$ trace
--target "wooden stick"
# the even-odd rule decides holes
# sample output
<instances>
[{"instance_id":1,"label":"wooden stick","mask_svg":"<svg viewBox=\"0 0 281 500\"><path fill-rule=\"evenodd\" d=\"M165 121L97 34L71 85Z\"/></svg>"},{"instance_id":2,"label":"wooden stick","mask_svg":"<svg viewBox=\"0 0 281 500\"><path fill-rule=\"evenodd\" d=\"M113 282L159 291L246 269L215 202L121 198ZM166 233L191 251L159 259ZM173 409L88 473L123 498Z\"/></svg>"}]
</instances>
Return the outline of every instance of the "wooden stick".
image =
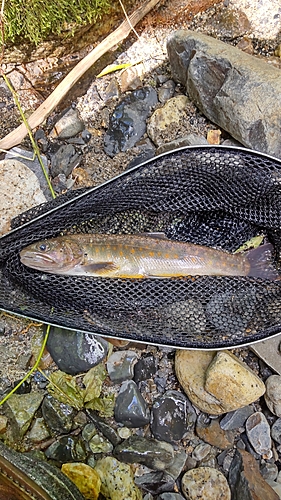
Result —
<instances>
[{"instance_id":1,"label":"wooden stick","mask_svg":"<svg viewBox=\"0 0 281 500\"><path fill-rule=\"evenodd\" d=\"M76 65L49 96L28 119L29 126L32 130L43 123L47 117L55 108L67 93L89 68L104 54L113 47L125 39L129 34L131 30L151 9L155 7L160 0L146 0L145 3L135 10L129 18L129 23L127 19L113 32L110 34L96 47ZM18 144L24 139L28 132L24 123L0 140L0 149L8 150Z\"/></svg>"}]
</instances>

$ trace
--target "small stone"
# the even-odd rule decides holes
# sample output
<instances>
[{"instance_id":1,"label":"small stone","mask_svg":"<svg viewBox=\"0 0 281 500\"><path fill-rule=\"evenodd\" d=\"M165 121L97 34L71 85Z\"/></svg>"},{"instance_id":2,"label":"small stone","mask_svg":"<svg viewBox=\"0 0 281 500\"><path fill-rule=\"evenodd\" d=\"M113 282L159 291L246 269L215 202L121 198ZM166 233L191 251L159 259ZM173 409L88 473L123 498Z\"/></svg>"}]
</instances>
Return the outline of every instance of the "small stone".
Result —
<instances>
[{"instance_id":1,"label":"small stone","mask_svg":"<svg viewBox=\"0 0 281 500\"><path fill-rule=\"evenodd\" d=\"M112 382L116 383L120 383L129 379L133 378L134 371L133 371L135 363L137 362L137 356L136 351L126 350L124 351L116 351L108 358L107 363L107 370L110 378Z\"/></svg>"},{"instance_id":2,"label":"small stone","mask_svg":"<svg viewBox=\"0 0 281 500\"><path fill-rule=\"evenodd\" d=\"M78 331L69 330L57 327L51 327L47 343L47 348L52 357L59 369L68 374L75 375L82 372L86 372L101 362L106 357L108 350L108 343L103 339L97 335Z\"/></svg>"},{"instance_id":3,"label":"small stone","mask_svg":"<svg viewBox=\"0 0 281 500\"><path fill-rule=\"evenodd\" d=\"M177 441L183 438L187 431L194 427L194 424L196 420L196 415L192 406L186 397L182 394L180 392L171 390L167 392L162 396L154 401L151 412L151 430L153 434L157 439L172 442Z\"/></svg>"},{"instance_id":4,"label":"small stone","mask_svg":"<svg viewBox=\"0 0 281 500\"><path fill-rule=\"evenodd\" d=\"M31 428L27 434L27 438L31 441L35 443L38 443L50 437L50 433L45 423L43 418L36 418Z\"/></svg>"},{"instance_id":5,"label":"small stone","mask_svg":"<svg viewBox=\"0 0 281 500\"><path fill-rule=\"evenodd\" d=\"M278 474L278 468L276 464L275 463L265 462L261 465L260 470L260 471L263 477L266 481L271 480L269 481L273 481L277 478Z\"/></svg>"},{"instance_id":6,"label":"small stone","mask_svg":"<svg viewBox=\"0 0 281 500\"><path fill-rule=\"evenodd\" d=\"M0 176L1 180L0 187L0 210L1 214L0 227L0 235L2 235L11 229L11 219L30 208L40 204L46 202L46 198L41 190L39 182L35 174L27 167L23 163L13 159L0 161Z\"/></svg>"},{"instance_id":7,"label":"small stone","mask_svg":"<svg viewBox=\"0 0 281 500\"><path fill-rule=\"evenodd\" d=\"M101 480L101 492L104 497L111 500L142 500L142 494L138 487L134 484L133 473L129 465L120 462L114 457L109 456L98 460L95 469Z\"/></svg>"},{"instance_id":8,"label":"small stone","mask_svg":"<svg viewBox=\"0 0 281 500\"><path fill-rule=\"evenodd\" d=\"M263 478L260 473L258 463L250 453L240 449L236 451L235 455L230 468L228 478L228 482L230 486L232 495L232 500L279 500L279 497Z\"/></svg>"},{"instance_id":9,"label":"small stone","mask_svg":"<svg viewBox=\"0 0 281 500\"><path fill-rule=\"evenodd\" d=\"M226 351L220 351L207 368L206 373L205 389L219 400L225 411L230 411L247 405L256 400L265 393L265 387L263 383L247 365L243 363L236 357L232 354Z\"/></svg>"},{"instance_id":10,"label":"small stone","mask_svg":"<svg viewBox=\"0 0 281 500\"><path fill-rule=\"evenodd\" d=\"M159 495L158 494L157 500L184 500L184 498L181 494L177 493L170 492L166 492Z\"/></svg>"},{"instance_id":11,"label":"small stone","mask_svg":"<svg viewBox=\"0 0 281 500\"><path fill-rule=\"evenodd\" d=\"M151 472L143 475L139 477L135 478L135 483L142 489L151 493L155 495L165 491L165 492L174 490L175 481L173 477L172 477L165 471L159 471L155 472Z\"/></svg>"},{"instance_id":12,"label":"small stone","mask_svg":"<svg viewBox=\"0 0 281 500\"><path fill-rule=\"evenodd\" d=\"M196 446L192 453L192 458L196 459L195 460L200 462L201 461L207 457L211 450L211 445L206 443L200 443L200 444Z\"/></svg>"},{"instance_id":13,"label":"small stone","mask_svg":"<svg viewBox=\"0 0 281 500\"><path fill-rule=\"evenodd\" d=\"M197 500L201 498L205 500L230 500L231 496L229 487L226 479L222 473L216 469L208 467L198 467L198 468L187 471L182 478L182 489L185 496L188 500Z\"/></svg>"},{"instance_id":14,"label":"small stone","mask_svg":"<svg viewBox=\"0 0 281 500\"><path fill-rule=\"evenodd\" d=\"M204 415L200 415L197 420L196 427L196 432L199 437L206 442L221 449L227 449L232 447L234 443L234 439L235 435L232 431L226 431L222 430L219 424L219 420L210 420L209 424L205 422L206 416Z\"/></svg>"},{"instance_id":15,"label":"small stone","mask_svg":"<svg viewBox=\"0 0 281 500\"><path fill-rule=\"evenodd\" d=\"M77 436L72 436L64 436L59 439L53 443L45 450L45 454L47 458L54 460L61 463L72 462L81 462L86 460L86 453L83 441Z\"/></svg>"},{"instance_id":16,"label":"small stone","mask_svg":"<svg viewBox=\"0 0 281 500\"><path fill-rule=\"evenodd\" d=\"M67 178L71 173L74 167L78 165L76 151L73 145L69 144L61 145L54 155L52 155L51 162L51 173L53 178L54 178L60 175L64 175Z\"/></svg>"},{"instance_id":17,"label":"small stone","mask_svg":"<svg viewBox=\"0 0 281 500\"><path fill-rule=\"evenodd\" d=\"M174 450L172 445L166 442L154 439L150 439L135 435L134 435L129 438L114 448L114 455L121 461L129 463L138 463L143 464L152 469L157 470L164 470L171 466L174 460Z\"/></svg>"},{"instance_id":18,"label":"small stone","mask_svg":"<svg viewBox=\"0 0 281 500\"><path fill-rule=\"evenodd\" d=\"M273 424L271 428L271 438L279 444L281 444L281 418L278 418Z\"/></svg>"},{"instance_id":19,"label":"small stone","mask_svg":"<svg viewBox=\"0 0 281 500\"><path fill-rule=\"evenodd\" d=\"M114 415L116 421L121 423L129 427L140 427L144 426L149 423L150 419L150 412L143 397L134 381L129 380L122 384L118 395L115 402Z\"/></svg>"},{"instance_id":20,"label":"small stone","mask_svg":"<svg viewBox=\"0 0 281 500\"><path fill-rule=\"evenodd\" d=\"M44 399L42 406L42 413L45 421L48 427L53 431L61 433L68 433L72 428L75 411L70 405L60 402L53 397L48 394Z\"/></svg>"},{"instance_id":21,"label":"small stone","mask_svg":"<svg viewBox=\"0 0 281 500\"><path fill-rule=\"evenodd\" d=\"M271 444L270 427L263 413L261 412L256 412L249 417L246 422L246 430L247 436L251 444L256 452L268 459L272 457Z\"/></svg>"},{"instance_id":22,"label":"small stone","mask_svg":"<svg viewBox=\"0 0 281 500\"><path fill-rule=\"evenodd\" d=\"M250 346L250 349L260 358L275 372L281 375L281 355L279 347L281 338L281 334L274 336L263 341L258 342Z\"/></svg>"},{"instance_id":23,"label":"small stone","mask_svg":"<svg viewBox=\"0 0 281 500\"><path fill-rule=\"evenodd\" d=\"M121 440L117 432L117 431L110 426L103 418L99 416L97 412L93 410L87 410L87 413L90 419L94 424L95 427L115 446L120 443Z\"/></svg>"},{"instance_id":24,"label":"small stone","mask_svg":"<svg viewBox=\"0 0 281 500\"><path fill-rule=\"evenodd\" d=\"M62 465L61 471L74 483L85 498L85 500L98 500L101 485L101 481L99 476L97 472L88 465L81 463L66 463Z\"/></svg>"},{"instance_id":25,"label":"small stone","mask_svg":"<svg viewBox=\"0 0 281 500\"><path fill-rule=\"evenodd\" d=\"M266 403L271 412L281 418L281 375L272 375L266 380L265 384L266 388L266 392L264 396Z\"/></svg>"},{"instance_id":26,"label":"small stone","mask_svg":"<svg viewBox=\"0 0 281 500\"><path fill-rule=\"evenodd\" d=\"M175 86L175 82L172 80L167 80L167 81L163 83L163 85L159 88L158 93L158 98L159 102L164 103L168 100L174 96Z\"/></svg>"},{"instance_id":27,"label":"small stone","mask_svg":"<svg viewBox=\"0 0 281 500\"><path fill-rule=\"evenodd\" d=\"M156 365L156 361L154 356L149 354L147 355L148 354L144 355L138 360L134 366L134 380L137 384L141 381L143 381L153 377L153 376L156 372L157 367Z\"/></svg>"},{"instance_id":28,"label":"small stone","mask_svg":"<svg viewBox=\"0 0 281 500\"><path fill-rule=\"evenodd\" d=\"M172 141L167 142L159 147L156 152L157 155L183 147L187 146L196 145L208 145L208 142L206 138L202 135L192 134L188 134L188 135L176 139Z\"/></svg>"},{"instance_id":29,"label":"small stone","mask_svg":"<svg viewBox=\"0 0 281 500\"><path fill-rule=\"evenodd\" d=\"M55 138L64 139L72 137L76 135L80 132L85 129L84 123L80 120L77 109L70 108L70 109L63 113L63 115L58 119L49 135L51 138Z\"/></svg>"},{"instance_id":30,"label":"small stone","mask_svg":"<svg viewBox=\"0 0 281 500\"><path fill-rule=\"evenodd\" d=\"M172 98L167 101L164 106L156 110L152 115L148 123L147 127L147 131L148 135L158 148L162 143L167 141L162 138L165 136L171 128L175 128L180 122L184 117L184 111L189 103L189 99L185 95L181 95Z\"/></svg>"},{"instance_id":31,"label":"small stone","mask_svg":"<svg viewBox=\"0 0 281 500\"><path fill-rule=\"evenodd\" d=\"M96 430L95 433L88 442L89 447L92 453L96 454L101 453L111 453L113 449L113 444L104 437L99 433Z\"/></svg>"},{"instance_id":32,"label":"small stone","mask_svg":"<svg viewBox=\"0 0 281 500\"><path fill-rule=\"evenodd\" d=\"M250 406L245 406L243 407L231 412L228 412L220 421L220 427L224 430L234 430L244 426L245 423L247 419L254 411L252 407Z\"/></svg>"},{"instance_id":33,"label":"small stone","mask_svg":"<svg viewBox=\"0 0 281 500\"><path fill-rule=\"evenodd\" d=\"M44 396L40 393L35 391L27 394L16 395L18 394L12 394L9 398L5 404L5 412L11 424L14 437L18 440L19 439L24 436L30 425L35 413L38 409L42 402Z\"/></svg>"}]
</instances>

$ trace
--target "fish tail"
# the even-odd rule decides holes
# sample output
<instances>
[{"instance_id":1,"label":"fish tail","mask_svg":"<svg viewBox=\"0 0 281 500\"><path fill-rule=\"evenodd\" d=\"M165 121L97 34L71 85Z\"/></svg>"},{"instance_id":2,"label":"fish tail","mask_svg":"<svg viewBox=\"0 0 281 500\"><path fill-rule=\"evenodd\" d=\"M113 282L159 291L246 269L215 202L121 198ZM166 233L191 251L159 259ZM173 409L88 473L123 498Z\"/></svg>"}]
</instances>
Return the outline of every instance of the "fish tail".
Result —
<instances>
[{"instance_id":1,"label":"fish tail","mask_svg":"<svg viewBox=\"0 0 281 500\"><path fill-rule=\"evenodd\" d=\"M247 251L247 258L250 265L248 276L257 277L270 280L276 280L281 279L281 274L280 276L278 272L273 263L273 256L274 248L270 243L262 245L257 248Z\"/></svg>"}]
</instances>

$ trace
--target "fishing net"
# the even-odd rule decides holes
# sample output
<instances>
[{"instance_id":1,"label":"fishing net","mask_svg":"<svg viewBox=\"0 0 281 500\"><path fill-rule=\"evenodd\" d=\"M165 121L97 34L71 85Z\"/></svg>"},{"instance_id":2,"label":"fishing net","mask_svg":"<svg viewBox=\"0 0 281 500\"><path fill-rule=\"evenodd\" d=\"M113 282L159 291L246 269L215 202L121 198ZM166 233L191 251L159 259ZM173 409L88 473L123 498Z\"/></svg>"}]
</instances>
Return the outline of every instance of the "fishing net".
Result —
<instances>
[{"instance_id":1,"label":"fishing net","mask_svg":"<svg viewBox=\"0 0 281 500\"><path fill-rule=\"evenodd\" d=\"M157 279L125 279L54 275L30 269L22 265L19 258L19 250L35 241L67 233L95 233L128 234L161 231L169 238L233 251L254 236L261 234L274 246L275 267L279 270L281 242L281 165L279 161L256 152L235 148L199 146L177 150L155 158L98 187L70 192L50 202L30 210L13 221L14 229L0 239L0 308L41 321L77 330L139 341L172 346L207 349L243 345L281 332L281 281L272 281L249 277L219 277L211 276Z\"/></svg>"}]
</instances>

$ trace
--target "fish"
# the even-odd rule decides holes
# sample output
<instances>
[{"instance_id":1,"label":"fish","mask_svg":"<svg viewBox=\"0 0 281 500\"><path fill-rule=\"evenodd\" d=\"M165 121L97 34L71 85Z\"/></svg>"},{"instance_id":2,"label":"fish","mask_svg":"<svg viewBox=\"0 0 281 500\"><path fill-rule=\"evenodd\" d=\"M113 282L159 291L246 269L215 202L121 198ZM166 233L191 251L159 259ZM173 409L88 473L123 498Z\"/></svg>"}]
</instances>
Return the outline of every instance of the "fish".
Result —
<instances>
[{"instance_id":1,"label":"fish","mask_svg":"<svg viewBox=\"0 0 281 500\"><path fill-rule=\"evenodd\" d=\"M161 233L146 234L70 234L36 242L20 250L20 259L22 264L28 267L45 272L62 275L119 278L171 278L175 277L213 275L218 276L249 276L272 280L278 279L279 275L272 262L273 247L270 243L262 245L257 248L238 254L233 254L222 250L180 241L169 240Z\"/></svg>"}]
</instances>

